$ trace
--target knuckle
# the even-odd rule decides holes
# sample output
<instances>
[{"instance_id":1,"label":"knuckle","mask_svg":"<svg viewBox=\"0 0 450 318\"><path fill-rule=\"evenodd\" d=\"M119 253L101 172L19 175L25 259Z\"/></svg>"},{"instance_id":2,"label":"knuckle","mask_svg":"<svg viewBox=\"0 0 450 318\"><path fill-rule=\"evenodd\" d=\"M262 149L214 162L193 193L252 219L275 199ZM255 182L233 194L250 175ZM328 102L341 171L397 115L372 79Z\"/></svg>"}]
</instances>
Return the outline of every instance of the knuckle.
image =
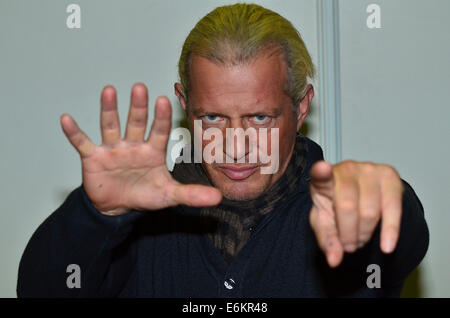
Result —
<instances>
[{"instance_id":1,"label":"knuckle","mask_svg":"<svg viewBox=\"0 0 450 318\"><path fill-rule=\"evenodd\" d=\"M72 140L75 147L80 147L84 144L86 139L84 135L80 133L76 135L74 135Z\"/></svg>"},{"instance_id":2,"label":"knuckle","mask_svg":"<svg viewBox=\"0 0 450 318\"><path fill-rule=\"evenodd\" d=\"M334 218L330 215L326 213L319 213L317 217L317 222L325 232L330 233L335 232L336 226L336 222Z\"/></svg>"},{"instance_id":3,"label":"knuckle","mask_svg":"<svg viewBox=\"0 0 450 318\"><path fill-rule=\"evenodd\" d=\"M344 230L345 229L340 229L339 236L341 242L344 246L347 245L351 244L352 245L356 245L358 240L358 237L357 228L347 228Z\"/></svg>"},{"instance_id":4,"label":"knuckle","mask_svg":"<svg viewBox=\"0 0 450 318\"><path fill-rule=\"evenodd\" d=\"M369 242L371 238L372 234L372 232L368 232L370 233L360 233L358 237L358 243L360 246L365 244Z\"/></svg>"},{"instance_id":5,"label":"knuckle","mask_svg":"<svg viewBox=\"0 0 450 318\"><path fill-rule=\"evenodd\" d=\"M147 122L147 117L144 115L136 115L134 116L133 116L131 121L130 124L136 127L137 127L141 128L146 126Z\"/></svg>"},{"instance_id":6,"label":"knuckle","mask_svg":"<svg viewBox=\"0 0 450 318\"><path fill-rule=\"evenodd\" d=\"M391 179L399 179L399 175L395 168L394 168L391 166L384 164L380 166L381 172L381 174L385 177Z\"/></svg>"},{"instance_id":7,"label":"knuckle","mask_svg":"<svg viewBox=\"0 0 450 318\"><path fill-rule=\"evenodd\" d=\"M152 132L156 134L165 135L169 133L170 127L171 122L169 120L159 119L154 121L153 122L151 128Z\"/></svg>"},{"instance_id":8,"label":"knuckle","mask_svg":"<svg viewBox=\"0 0 450 318\"><path fill-rule=\"evenodd\" d=\"M347 160L340 163L336 166L340 172L341 171L348 173L351 173L356 171L358 167L358 163L356 161L352 160Z\"/></svg>"},{"instance_id":9,"label":"knuckle","mask_svg":"<svg viewBox=\"0 0 450 318\"><path fill-rule=\"evenodd\" d=\"M356 213L357 209L357 203L355 199L351 198L343 198L341 199L336 201L335 204L335 208L336 212L342 214L346 215Z\"/></svg>"},{"instance_id":10,"label":"knuckle","mask_svg":"<svg viewBox=\"0 0 450 318\"><path fill-rule=\"evenodd\" d=\"M379 217L380 215L380 211L378 207L373 204L367 203L360 208L360 216L363 221L372 222L376 221Z\"/></svg>"},{"instance_id":11,"label":"knuckle","mask_svg":"<svg viewBox=\"0 0 450 318\"><path fill-rule=\"evenodd\" d=\"M364 162L360 167L361 170L364 174L369 175L376 175L378 172L378 168L376 164L371 162Z\"/></svg>"},{"instance_id":12,"label":"knuckle","mask_svg":"<svg viewBox=\"0 0 450 318\"><path fill-rule=\"evenodd\" d=\"M398 211L401 212L402 208L402 205L400 200L391 200L384 203L382 209L383 207L383 211L392 212L390 213Z\"/></svg>"},{"instance_id":13,"label":"knuckle","mask_svg":"<svg viewBox=\"0 0 450 318\"><path fill-rule=\"evenodd\" d=\"M118 128L118 127L117 123L113 120L108 120L103 122L102 121L101 128L104 130L114 130Z\"/></svg>"},{"instance_id":14,"label":"knuckle","mask_svg":"<svg viewBox=\"0 0 450 318\"><path fill-rule=\"evenodd\" d=\"M357 201L359 191L360 191L357 183L352 180L341 180L335 185L336 194L338 201Z\"/></svg>"},{"instance_id":15,"label":"knuckle","mask_svg":"<svg viewBox=\"0 0 450 318\"><path fill-rule=\"evenodd\" d=\"M343 245L356 245L358 241L358 238L356 234L346 233L345 235L343 234L340 235L340 239Z\"/></svg>"},{"instance_id":16,"label":"knuckle","mask_svg":"<svg viewBox=\"0 0 450 318\"><path fill-rule=\"evenodd\" d=\"M376 213L365 213L360 216L360 222L362 223L371 224L375 224L379 219L379 215Z\"/></svg>"}]
</instances>

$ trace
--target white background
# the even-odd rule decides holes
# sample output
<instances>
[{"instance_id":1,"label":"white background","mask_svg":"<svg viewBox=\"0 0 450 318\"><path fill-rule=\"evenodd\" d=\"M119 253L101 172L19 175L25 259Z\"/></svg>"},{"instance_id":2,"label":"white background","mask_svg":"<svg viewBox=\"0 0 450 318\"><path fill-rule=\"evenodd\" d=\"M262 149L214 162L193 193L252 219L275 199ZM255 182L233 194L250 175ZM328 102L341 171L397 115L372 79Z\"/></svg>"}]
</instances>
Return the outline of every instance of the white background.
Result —
<instances>
[{"instance_id":1,"label":"white background","mask_svg":"<svg viewBox=\"0 0 450 318\"><path fill-rule=\"evenodd\" d=\"M0 297L15 297L18 263L29 238L43 220L62 203L70 191L81 184L80 164L77 153L67 141L59 125L59 116L65 112L70 113L93 140L99 142L99 101L101 89L109 83L117 88L122 128L126 120L131 86L136 82L143 82L149 86L151 105L158 95L167 95L173 102L175 127L183 116L173 91L173 84L177 79L177 63L185 37L199 19L217 6L235 1L182 0L122 1L0 0L0 165L1 169L0 256ZM408 282L410 294L417 296L450 297L450 279L447 268L450 263L448 230L450 198L449 137L449 68L450 45L448 40L450 1L443 0L421 1L376 1L381 7L382 29L373 30L367 29L365 10L370 1L358 0L339 1L340 39L342 154L344 159L367 160L392 164L415 189L424 205L431 234L430 249L423 263ZM316 65L318 61L317 0L250 1L276 11L288 19L299 29ZM320 90L316 84L316 95L308 123L308 136L320 144ZM71 30L66 27L66 8L72 2L81 6L81 29Z\"/></svg>"}]
</instances>

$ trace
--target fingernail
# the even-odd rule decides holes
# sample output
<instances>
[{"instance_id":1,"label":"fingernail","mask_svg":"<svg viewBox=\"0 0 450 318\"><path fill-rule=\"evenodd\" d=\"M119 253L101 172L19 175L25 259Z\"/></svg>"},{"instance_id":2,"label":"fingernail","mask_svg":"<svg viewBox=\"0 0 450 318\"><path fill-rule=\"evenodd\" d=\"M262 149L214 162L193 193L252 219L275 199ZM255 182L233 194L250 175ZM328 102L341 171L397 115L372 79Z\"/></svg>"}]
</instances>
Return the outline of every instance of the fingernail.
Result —
<instances>
[{"instance_id":1,"label":"fingernail","mask_svg":"<svg viewBox=\"0 0 450 318\"><path fill-rule=\"evenodd\" d=\"M358 248L362 248L364 245L364 243L363 242L359 242L358 244Z\"/></svg>"},{"instance_id":2,"label":"fingernail","mask_svg":"<svg viewBox=\"0 0 450 318\"><path fill-rule=\"evenodd\" d=\"M383 252L388 253L392 253L395 248L397 233L393 230L389 230L383 238L385 239L382 242L383 245L382 246Z\"/></svg>"},{"instance_id":3,"label":"fingernail","mask_svg":"<svg viewBox=\"0 0 450 318\"><path fill-rule=\"evenodd\" d=\"M356 250L356 245L354 244L347 244L344 246L344 250L347 252L352 252Z\"/></svg>"},{"instance_id":4,"label":"fingernail","mask_svg":"<svg viewBox=\"0 0 450 318\"><path fill-rule=\"evenodd\" d=\"M328 254L327 257L327 262L329 266L333 268L334 266L335 268L335 263L334 256L333 256L330 254Z\"/></svg>"},{"instance_id":5,"label":"fingernail","mask_svg":"<svg viewBox=\"0 0 450 318\"><path fill-rule=\"evenodd\" d=\"M389 253L391 253L394 249L394 241L391 239L387 239L383 242L383 244L384 242L383 247L384 252Z\"/></svg>"}]
</instances>

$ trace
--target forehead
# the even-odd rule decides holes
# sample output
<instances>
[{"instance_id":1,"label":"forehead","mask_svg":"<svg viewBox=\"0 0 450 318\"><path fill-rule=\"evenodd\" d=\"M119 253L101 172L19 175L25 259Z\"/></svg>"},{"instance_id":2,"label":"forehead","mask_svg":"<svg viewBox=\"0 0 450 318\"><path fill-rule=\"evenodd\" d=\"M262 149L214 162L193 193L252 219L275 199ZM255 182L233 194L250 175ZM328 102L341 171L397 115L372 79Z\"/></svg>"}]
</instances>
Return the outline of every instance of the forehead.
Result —
<instances>
[{"instance_id":1,"label":"forehead","mask_svg":"<svg viewBox=\"0 0 450 318\"><path fill-rule=\"evenodd\" d=\"M217 64L203 57L196 55L192 57L190 65L190 79L191 83L190 96L191 106L194 111L198 110L214 112L229 113L236 113L254 111L270 110L274 108L280 108L291 101L284 89L286 77L286 65L282 55L278 54L272 55L261 55L256 57L247 63L235 65L229 65Z\"/></svg>"}]
</instances>

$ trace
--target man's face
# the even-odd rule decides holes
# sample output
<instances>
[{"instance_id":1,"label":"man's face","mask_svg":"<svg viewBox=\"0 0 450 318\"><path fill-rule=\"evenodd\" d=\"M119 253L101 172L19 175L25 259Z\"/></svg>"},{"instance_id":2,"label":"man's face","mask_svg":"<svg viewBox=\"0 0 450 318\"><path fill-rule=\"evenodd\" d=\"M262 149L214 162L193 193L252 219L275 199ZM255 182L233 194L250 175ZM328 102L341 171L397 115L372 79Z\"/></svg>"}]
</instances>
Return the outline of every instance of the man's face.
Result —
<instances>
[{"instance_id":1,"label":"man's face","mask_svg":"<svg viewBox=\"0 0 450 318\"><path fill-rule=\"evenodd\" d=\"M295 136L298 126L298 121L293 110L291 98L287 94L284 89L286 78L286 64L281 54L267 55L261 54L250 62L242 65L228 66L213 63L207 59L199 56L192 56L190 72L191 87L187 109L191 130L194 126L194 120L201 120L203 133L206 129L214 127L221 130L223 138L223 163L202 163L211 181L223 194L226 198L234 200L246 200L256 198L270 188L280 177L284 172L291 157L295 141ZM279 167L275 173L269 174L261 174L261 166L268 166L259 160L255 163L249 163L249 156L252 151L258 151L253 147L249 147L249 139L243 143L239 143L238 139L234 138L234 151L227 150L226 142L230 144L230 140L225 140L226 128L241 128L245 130L252 127L257 131L261 128L267 128L267 152L271 155L271 129L278 128L279 136L279 149L278 153ZM203 150L212 140L202 140ZM245 156L245 163L236 163ZM260 144L260 138L257 139L257 148ZM227 163L226 160L230 161L231 157L234 163Z\"/></svg>"}]
</instances>

